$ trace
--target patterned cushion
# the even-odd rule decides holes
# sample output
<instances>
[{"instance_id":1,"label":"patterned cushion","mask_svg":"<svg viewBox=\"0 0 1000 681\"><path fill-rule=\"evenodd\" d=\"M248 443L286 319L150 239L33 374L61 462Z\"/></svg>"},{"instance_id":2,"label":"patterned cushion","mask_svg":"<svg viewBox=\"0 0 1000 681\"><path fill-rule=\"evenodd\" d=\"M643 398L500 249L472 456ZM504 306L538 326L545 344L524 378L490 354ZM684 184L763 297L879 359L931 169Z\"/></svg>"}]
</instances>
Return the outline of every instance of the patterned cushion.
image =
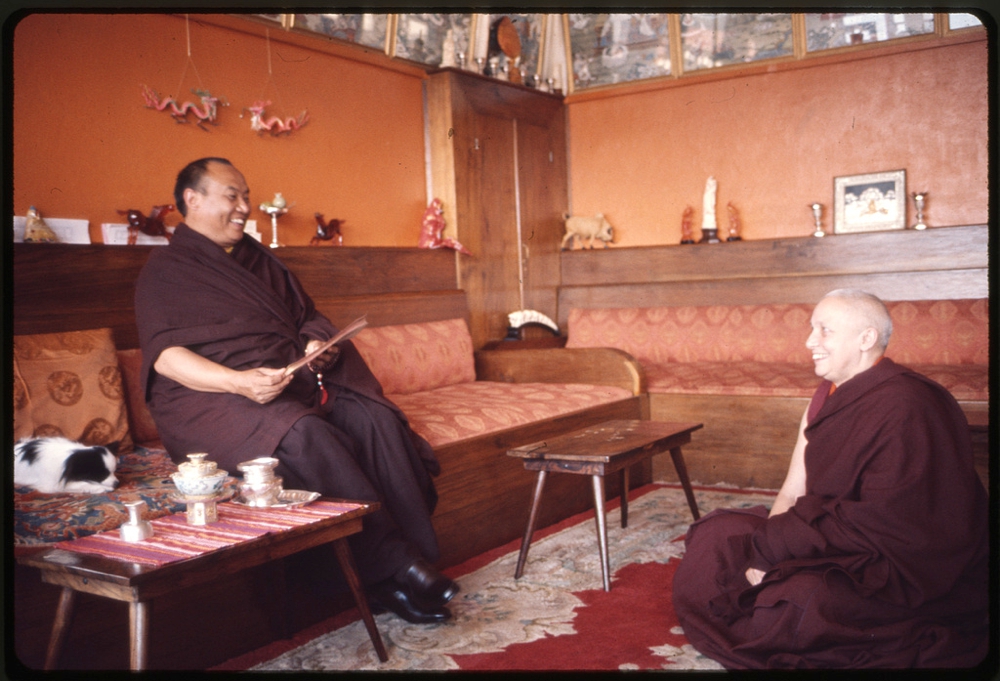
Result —
<instances>
[{"instance_id":1,"label":"patterned cushion","mask_svg":"<svg viewBox=\"0 0 1000 681\"><path fill-rule=\"evenodd\" d=\"M633 355L643 365L650 393L799 396L809 397L817 382L805 346L813 304L772 304L768 305L594 309L572 309L568 317L568 347L617 347ZM886 356L939 382L959 400L988 400L988 299L929 301L900 301L886 303L895 326Z\"/></svg>"},{"instance_id":2,"label":"patterned cushion","mask_svg":"<svg viewBox=\"0 0 1000 681\"><path fill-rule=\"evenodd\" d=\"M385 394L409 394L475 380L475 370L471 337L465 319L452 319L443 321L365 328L353 339L356 347L382 385Z\"/></svg>"},{"instance_id":3,"label":"patterned cushion","mask_svg":"<svg viewBox=\"0 0 1000 681\"><path fill-rule=\"evenodd\" d=\"M594 309L572 309L569 314L567 347L616 347L628 352L644 365L671 362L727 362L744 361L801 363L809 361L804 344L809 332L809 321L813 305L783 305L768 305Z\"/></svg>"},{"instance_id":4,"label":"patterned cushion","mask_svg":"<svg viewBox=\"0 0 1000 681\"><path fill-rule=\"evenodd\" d=\"M447 386L414 394L389 396L406 414L413 429L435 447L481 435L496 432L541 420L547 420L599 405L615 402L632 396L630 391L614 387L575 384L511 383L476 381Z\"/></svg>"},{"instance_id":5,"label":"patterned cushion","mask_svg":"<svg viewBox=\"0 0 1000 681\"><path fill-rule=\"evenodd\" d=\"M977 364L986 367L989 362L989 315L987 299L967 300L913 301L887 303L893 320L894 329L886 354L895 361L908 366L917 364L940 365Z\"/></svg>"},{"instance_id":6,"label":"patterned cushion","mask_svg":"<svg viewBox=\"0 0 1000 681\"><path fill-rule=\"evenodd\" d=\"M809 322L814 304L766 304L759 305L728 306L572 309L569 314L567 347L616 347L630 353L642 363L735 361L808 363L808 353L804 346L809 333ZM896 301L886 303L895 326L886 355L904 365L988 364L988 299L959 300Z\"/></svg>"},{"instance_id":7,"label":"patterned cushion","mask_svg":"<svg viewBox=\"0 0 1000 681\"><path fill-rule=\"evenodd\" d=\"M812 366L777 363L745 362L695 362L645 366L648 390L652 393L719 395L754 395L792 397L811 397L820 379L815 374ZM950 391L957 400L988 400L988 376L984 367L970 364L958 365L904 365L934 380Z\"/></svg>"},{"instance_id":8,"label":"patterned cushion","mask_svg":"<svg viewBox=\"0 0 1000 681\"><path fill-rule=\"evenodd\" d=\"M121 452L132 448L121 374L111 329L103 328L63 333L15 336L13 346L15 385L15 415L17 420L16 439L24 437L62 436L86 444L105 444L118 440Z\"/></svg>"},{"instance_id":9,"label":"patterned cushion","mask_svg":"<svg viewBox=\"0 0 1000 681\"><path fill-rule=\"evenodd\" d=\"M178 470L165 450L136 447L134 451L120 455L116 473L121 483L118 489L106 494L44 494L27 487L15 486L14 503L14 536L16 545L37 545L75 538L116 528L129 518L122 502L142 499L148 506L147 519L185 510L184 504L171 501L170 496L176 491L170 475ZM227 483L235 489L236 481L231 478Z\"/></svg>"},{"instance_id":10,"label":"patterned cushion","mask_svg":"<svg viewBox=\"0 0 1000 681\"><path fill-rule=\"evenodd\" d=\"M820 380L814 372L812 365L771 362L692 362L684 363L661 364L644 366L649 393L720 395L752 395L794 397L811 397Z\"/></svg>"}]
</instances>

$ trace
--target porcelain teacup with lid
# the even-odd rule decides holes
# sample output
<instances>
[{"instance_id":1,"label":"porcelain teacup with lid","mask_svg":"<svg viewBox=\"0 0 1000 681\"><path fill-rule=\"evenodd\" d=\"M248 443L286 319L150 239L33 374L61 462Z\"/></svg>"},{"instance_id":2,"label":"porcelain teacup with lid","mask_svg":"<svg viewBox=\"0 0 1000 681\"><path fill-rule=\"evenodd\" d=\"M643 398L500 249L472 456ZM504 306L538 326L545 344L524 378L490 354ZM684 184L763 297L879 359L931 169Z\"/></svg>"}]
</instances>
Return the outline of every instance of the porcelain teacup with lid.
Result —
<instances>
[{"instance_id":1,"label":"porcelain teacup with lid","mask_svg":"<svg viewBox=\"0 0 1000 681\"><path fill-rule=\"evenodd\" d=\"M190 478L206 477L214 473L217 469L217 463L207 460L207 453L193 453L187 455L189 461L178 464L178 470L183 477Z\"/></svg>"},{"instance_id":2,"label":"porcelain teacup with lid","mask_svg":"<svg viewBox=\"0 0 1000 681\"><path fill-rule=\"evenodd\" d=\"M207 453L188 454L189 461L178 464L178 472L172 475L175 485L181 493L190 498L211 497L218 493L228 475L227 471L218 469L216 462L206 460Z\"/></svg>"}]
</instances>

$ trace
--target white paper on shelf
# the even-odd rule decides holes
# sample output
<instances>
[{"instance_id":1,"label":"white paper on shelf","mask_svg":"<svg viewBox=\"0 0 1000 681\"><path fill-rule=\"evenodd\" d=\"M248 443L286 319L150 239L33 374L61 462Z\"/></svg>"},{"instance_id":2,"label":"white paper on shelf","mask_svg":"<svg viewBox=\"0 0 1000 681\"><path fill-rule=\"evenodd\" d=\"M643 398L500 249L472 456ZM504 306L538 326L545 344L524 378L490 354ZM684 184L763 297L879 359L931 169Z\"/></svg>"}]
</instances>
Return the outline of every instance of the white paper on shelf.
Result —
<instances>
[{"instance_id":1,"label":"white paper on shelf","mask_svg":"<svg viewBox=\"0 0 1000 681\"><path fill-rule=\"evenodd\" d=\"M45 223L57 237L60 243L81 244L90 244L89 227L89 220L52 218L42 217ZM26 216L13 216L13 243L23 243L24 233L27 220Z\"/></svg>"},{"instance_id":2,"label":"white paper on shelf","mask_svg":"<svg viewBox=\"0 0 1000 681\"><path fill-rule=\"evenodd\" d=\"M116 223L101 223L103 243L107 245L128 245L128 225ZM136 245L165 245L169 244L169 239L164 236L152 236L144 234L140 231L137 236Z\"/></svg>"}]
</instances>

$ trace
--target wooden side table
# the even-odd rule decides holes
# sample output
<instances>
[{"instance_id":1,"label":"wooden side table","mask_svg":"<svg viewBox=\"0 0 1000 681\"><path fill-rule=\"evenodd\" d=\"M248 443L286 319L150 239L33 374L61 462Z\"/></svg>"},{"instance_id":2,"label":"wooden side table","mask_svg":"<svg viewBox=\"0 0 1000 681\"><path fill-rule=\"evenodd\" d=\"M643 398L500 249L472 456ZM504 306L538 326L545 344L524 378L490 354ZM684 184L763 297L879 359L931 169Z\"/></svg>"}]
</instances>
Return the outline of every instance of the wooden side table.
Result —
<instances>
[{"instance_id":1,"label":"wooden side table","mask_svg":"<svg viewBox=\"0 0 1000 681\"><path fill-rule=\"evenodd\" d=\"M602 565L603 586L605 591L611 591L606 520L604 502L605 495L604 476L621 471L621 527L628 527L628 506L629 466L660 453L669 451L695 521L700 517L681 451L681 446L690 442L692 432L703 427L702 423L673 423L642 420L616 420L579 430L553 439L508 450L507 455L523 459L524 469L538 471L538 475L527 528L523 537L515 573L515 580L522 576L535 524L546 477L549 472L563 472L592 476L598 541Z\"/></svg>"},{"instance_id":2,"label":"wooden side table","mask_svg":"<svg viewBox=\"0 0 1000 681\"><path fill-rule=\"evenodd\" d=\"M85 592L129 603L130 639L130 669L139 671L147 668L150 600L189 586L206 582L332 541L341 568L349 585L379 659L384 662L388 656L375 623L346 538L361 531L363 516L378 510L379 502L352 502L358 507L341 514L283 530L279 530L189 558L156 566L55 548L19 557L20 563L40 569L44 582L62 587L45 662L45 670L55 669L71 620L77 592Z\"/></svg>"}]
</instances>

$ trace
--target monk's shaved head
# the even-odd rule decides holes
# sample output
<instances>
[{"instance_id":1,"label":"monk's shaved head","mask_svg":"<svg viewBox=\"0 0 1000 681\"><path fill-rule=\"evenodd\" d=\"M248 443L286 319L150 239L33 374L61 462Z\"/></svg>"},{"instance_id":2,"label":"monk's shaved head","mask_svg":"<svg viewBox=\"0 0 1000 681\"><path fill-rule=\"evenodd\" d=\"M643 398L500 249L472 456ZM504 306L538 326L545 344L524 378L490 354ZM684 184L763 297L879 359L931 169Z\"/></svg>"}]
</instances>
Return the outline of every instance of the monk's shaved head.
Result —
<instances>
[{"instance_id":1,"label":"monk's shaved head","mask_svg":"<svg viewBox=\"0 0 1000 681\"><path fill-rule=\"evenodd\" d=\"M858 316L860 328L873 327L878 335L877 346L884 352L890 339L893 329L891 317L884 303L877 297L865 291L858 289L843 288L832 291L825 295L824 298L837 298L849 303L853 312Z\"/></svg>"}]
</instances>

